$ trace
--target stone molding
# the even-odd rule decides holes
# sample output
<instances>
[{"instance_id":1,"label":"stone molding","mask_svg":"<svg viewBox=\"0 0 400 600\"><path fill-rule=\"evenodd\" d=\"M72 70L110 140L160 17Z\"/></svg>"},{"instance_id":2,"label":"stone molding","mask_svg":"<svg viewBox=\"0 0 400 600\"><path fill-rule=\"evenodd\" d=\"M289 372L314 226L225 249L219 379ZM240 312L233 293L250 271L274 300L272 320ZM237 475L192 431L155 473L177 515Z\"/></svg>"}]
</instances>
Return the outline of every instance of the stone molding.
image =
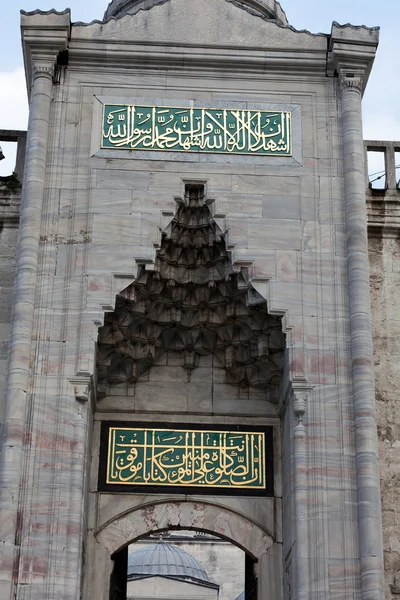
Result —
<instances>
[{"instance_id":1,"label":"stone molding","mask_svg":"<svg viewBox=\"0 0 400 600\"><path fill-rule=\"evenodd\" d=\"M237 545L250 554L253 558L258 559L273 546L274 540L270 533L241 514L220 506L202 501L169 501L149 505L135 509L128 513L117 517L95 533L96 540L111 555L129 543L133 542L144 536L168 529L190 529L203 530L217 534Z\"/></svg>"},{"instance_id":2,"label":"stone molding","mask_svg":"<svg viewBox=\"0 0 400 600\"><path fill-rule=\"evenodd\" d=\"M328 58L328 74L338 76L341 89L354 89L359 90L363 93L365 90L375 57L377 48L379 43L379 28L356 27L349 25L341 26L334 22L332 25L329 47Z\"/></svg>"},{"instance_id":3,"label":"stone molding","mask_svg":"<svg viewBox=\"0 0 400 600\"><path fill-rule=\"evenodd\" d=\"M80 402L89 402L90 394L92 386L92 378L88 376L76 376L69 381L73 385L74 395L76 400Z\"/></svg>"},{"instance_id":4,"label":"stone molding","mask_svg":"<svg viewBox=\"0 0 400 600\"><path fill-rule=\"evenodd\" d=\"M298 387L295 385L293 385L293 409L295 414L298 419L298 424L302 424L307 409L308 397L313 388L309 387Z\"/></svg>"},{"instance_id":5,"label":"stone molding","mask_svg":"<svg viewBox=\"0 0 400 600\"><path fill-rule=\"evenodd\" d=\"M346 73L342 73L339 80L340 84L341 90L348 89L352 89L361 93L363 89L363 76L355 77L351 77Z\"/></svg>"},{"instance_id":6,"label":"stone molding","mask_svg":"<svg viewBox=\"0 0 400 600\"><path fill-rule=\"evenodd\" d=\"M172 152L168 150L161 151L151 150L137 150L133 149L127 150L101 148L103 108L105 104L135 104L143 106L149 106L156 105L160 100L155 96L141 96L134 94L140 90L132 89L132 95L123 96L121 95L93 96L93 105L91 143L90 153L92 157L123 160L158 161L162 160L169 161L176 161L178 157L187 162L194 163L204 161L220 164L226 159L224 154L201 153L199 157L195 152L184 153ZM235 164L252 164L264 167L276 166L297 167L303 165L302 128L302 117L301 108L298 104L258 102L253 104L243 101L243 108L270 111L291 112L292 128L292 156L255 156L235 154ZM172 106L186 108L205 108L209 107L223 109L228 107L227 102L216 99L211 103L195 99L191 100L182 98L171 98L161 101L161 106ZM173 216L173 211L162 211L161 224L167 226ZM217 220L224 219L226 215L219 215L218 210L214 216Z\"/></svg>"},{"instance_id":7,"label":"stone molding","mask_svg":"<svg viewBox=\"0 0 400 600\"><path fill-rule=\"evenodd\" d=\"M43 63L33 62L32 69L32 75L34 80L39 77L46 77L52 80L54 73L55 67L55 63Z\"/></svg>"},{"instance_id":8,"label":"stone molding","mask_svg":"<svg viewBox=\"0 0 400 600\"><path fill-rule=\"evenodd\" d=\"M104 53L104 45L96 45L90 40L80 39L70 45L69 52L70 60L76 66L85 66L97 68L100 63L121 68L137 69L142 67L144 60L151 65L153 69L167 68L181 72L183 68L190 72L196 72L200 69L205 73L213 73L217 70L222 70L228 73L237 73L241 69L245 69L246 75L264 78L266 70L282 74L282 55L280 49L254 50L232 48L229 53L204 44L203 48L192 47L187 44L182 43L178 49L172 45L168 47L157 43L147 45L133 40L128 42L122 41L118 43L118 54ZM298 49L291 51L286 51L284 61L284 77L288 79L300 74L317 81L326 76L326 52L318 52Z\"/></svg>"},{"instance_id":9,"label":"stone molding","mask_svg":"<svg viewBox=\"0 0 400 600\"><path fill-rule=\"evenodd\" d=\"M192 25L198 20L196 11L209 10L205 16L211 25L215 21L212 3L203 4L203 0L176 0L159 4L150 11L141 10L135 15L127 15L120 19L111 18L107 22L95 21L89 24L79 23L73 25L69 49L71 64L98 67L106 64L115 67L142 68L144 58L147 65L153 69L166 67L173 69L205 73L223 69L237 74L241 68L247 79L254 72L264 79L266 70L276 72L288 78L301 75L316 80L326 77L326 52L327 36L322 34L311 34L305 31L299 32L274 20L260 19L253 15L250 6L252 0L228 2L219 0L220 18L234 18L236 14L243 21L243 25L249 32L248 36L241 30L231 34L228 40L222 40L216 28L211 26L203 31ZM113 40L113 52L105 52L103 41ZM171 20L169 26L164 28L159 25L163 18ZM269 39L270 43L265 50L264 39ZM151 11L155 11L156 19L152 19ZM253 41L253 34L259 37ZM271 3L266 0L265 7Z\"/></svg>"},{"instance_id":10,"label":"stone molding","mask_svg":"<svg viewBox=\"0 0 400 600\"><path fill-rule=\"evenodd\" d=\"M32 84L34 78L39 77L52 77L53 75L56 62L59 53L67 49L70 34L71 22L71 15L69 10L62 12L52 11L46 12L36 11L28 13L21 11L21 23L22 41L25 69L28 92L29 97Z\"/></svg>"}]
</instances>

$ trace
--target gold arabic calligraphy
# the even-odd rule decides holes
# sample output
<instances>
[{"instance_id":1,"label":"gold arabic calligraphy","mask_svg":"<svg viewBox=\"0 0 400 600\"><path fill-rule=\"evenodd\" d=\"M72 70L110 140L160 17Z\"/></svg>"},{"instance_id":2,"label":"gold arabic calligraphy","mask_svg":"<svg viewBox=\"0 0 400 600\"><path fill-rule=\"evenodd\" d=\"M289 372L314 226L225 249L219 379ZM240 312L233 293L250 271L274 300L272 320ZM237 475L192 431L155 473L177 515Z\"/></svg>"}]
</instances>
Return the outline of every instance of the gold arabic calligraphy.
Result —
<instances>
[{"instance_id":1,"label":"gold arabic calligraphy","mask_svg":"<svg viewBox=\"0 0 400 600\"><path fill-rule=\"evenodd\" d=\"M109 428L109 447L107 469L107 483L145 485L233 487L265 489L265 434L261 432L238 432L146 429Z\"/></svg>"},{"instance_id":2,"label":"gold arabic calligraphy","mask_svg":"<svg viewBox=\"0 0 400 600\"><path fill-rule=\"evenodd\" d=\"M238 154L291 156L291 112L270 112L257 110L153 107L130 105L104 105L103 117L102 148L115 148L137 150L156 150L188 152L205 152Z\"/></svg>"}]
</instances>

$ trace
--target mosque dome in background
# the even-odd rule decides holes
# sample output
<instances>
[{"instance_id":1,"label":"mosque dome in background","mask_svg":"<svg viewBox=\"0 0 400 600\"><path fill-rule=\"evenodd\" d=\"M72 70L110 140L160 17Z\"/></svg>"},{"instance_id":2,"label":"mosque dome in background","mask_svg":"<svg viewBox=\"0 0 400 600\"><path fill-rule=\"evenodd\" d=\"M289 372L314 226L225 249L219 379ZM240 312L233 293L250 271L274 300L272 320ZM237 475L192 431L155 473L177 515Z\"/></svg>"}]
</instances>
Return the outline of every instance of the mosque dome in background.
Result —
<instances>
[{"instance_id":1,"label":"mosque dome in background","mask_svg":"<svg viewBox=\"0 0 400 600\"><path fill-rule=\"evenodd\" d=\"M144 577L153 576L163 576L177 578L182 580L209 583L208 575L202 566L192 555L178 547L162 542L145 546L129 555L128 562L128 580L132 580Z\"/></svg>"},{"instance_id":2,"label":"mosque dome in background","mask_svg":"<svg viewBox=\"0 0 400 600\"><path fill-rule=\"evenodd\" d=\"M154 6L159 5L172 0L112 0L109 4L105 13L104 20L113 17L121 17L127 14L134 14L143 9L149 9ZM235 0L235 4L241 5L245 8L250 9L253 13L268 19L274 19L284 25L288 24L286 16L279 3L275 0ZM213 0L219 2L222 0Z\"/></svg>"}]
</instances>

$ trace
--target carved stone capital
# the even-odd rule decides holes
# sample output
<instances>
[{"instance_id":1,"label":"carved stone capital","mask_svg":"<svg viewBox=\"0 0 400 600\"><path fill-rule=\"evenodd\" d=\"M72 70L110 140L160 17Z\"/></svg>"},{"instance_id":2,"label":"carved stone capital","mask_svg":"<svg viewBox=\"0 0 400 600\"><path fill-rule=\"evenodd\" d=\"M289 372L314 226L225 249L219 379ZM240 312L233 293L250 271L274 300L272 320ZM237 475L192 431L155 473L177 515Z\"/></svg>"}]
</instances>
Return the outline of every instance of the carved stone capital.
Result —
<instances>
[{"instance_id":1,"label":"carved stone capital","mask_svg":"<svg viewBox=\"0 0 400 600\"><path fill-rule=\"evenodd\" d=\"M296 415L298 419L299 424L303 423L303 419L306 412L309 394L313 389L310 387L305 387L294 387L293 390L294 399L293 408Z\"/></svg>"},{"instance_id":2,"label":"carved stone capital","mask_svg":"<svg viewBox=\"0 0 400 600\"><path fill-rule=\"evenodd\" d=\"M342 26L335 22L333 22L329 44L327 71L328 76L339 75L339 81L341 92L352 90L363 93L367 84L369 76L374 60L379 40L379 28L368 28L363 26L357 27L348 24Z\"/></svg>"},{"instance_id":3,"label":"carved stone capital","mask_svg":"<svg viewBox=\"0 0 400 600\"><path fill-rule=\"evenodd\" d=\"M91 378L88 376L82 376L80 377L78 376L70 380L70 381L73 386L74 396L77 401L82 402L87 402L89 399L91 388Z\"/></svg>"},{"instance_id":4,"label":"carved stone capital","mask_svg":"<svg viewBox=\"0 0 400 600\"><path fill-rule=\"evenodd\" d=\"M55 67L55 63L45 62L33 62L32 67L32 75L34 80L40 77L44 77L49 79L53 78Z\"/></svg>"},{"instance_id":5,"label":"carved stone capital","mask_svg":"<svg viewBox=\"0 0 400 600\"><path fill-rule=\"evenodd\" d=\"M32 12L21 11L21 26L22 42L27 83L29 96L32 86L33 81L40 77L50 80L53 78L56 63L59 53L67 50L68 46L71 28L71 17L70 10L68 9L62 12L52 10L45 12L36 10Z\"/></svg>"},{"instance_id":6,"label":"carved stone capital","mask_svg":"<svg viewBox=\"0 0 400 600\"><path fill-rule=\"evenodd\" d=\"M358 76L351 74L341 74L339 78L340 88L342 92L349 89L356 90L361 94L363 90L364 84L362 76Z\"/></svg>"}]
</instances>

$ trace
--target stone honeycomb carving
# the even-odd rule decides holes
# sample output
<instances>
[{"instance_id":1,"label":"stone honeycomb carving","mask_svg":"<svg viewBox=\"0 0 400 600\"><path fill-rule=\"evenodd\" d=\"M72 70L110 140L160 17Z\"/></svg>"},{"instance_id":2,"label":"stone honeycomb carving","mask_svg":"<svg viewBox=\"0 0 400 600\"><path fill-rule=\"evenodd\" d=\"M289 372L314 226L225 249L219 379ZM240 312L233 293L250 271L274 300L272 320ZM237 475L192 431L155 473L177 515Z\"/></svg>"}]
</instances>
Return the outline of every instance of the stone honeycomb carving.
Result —
<instances>
[{"instance_id":1,"label":"stone honeycomb carving","mask_svg":"<svg viewBox=\"0 0 400 600\"><path fill-rule=\"evenodd\" d=\"M99 331L98 354L98 381L108 383L136 382L166 352L179 353L182 368L190 372L198 366L200 355L212 354L226 371L228 383L264 388L278 382L282 373L285 342L280 319L268 314L266 302L249 283L246 268L238 273L234 272L223 234L213 219L204 197L204 186L187 186L185 198L181 200L176 214L162 238L161 246L157 254L154 271L140 266L137 280L117 297L115 312L107 314L104 325Z\"/></svg>"}]
</instances>

